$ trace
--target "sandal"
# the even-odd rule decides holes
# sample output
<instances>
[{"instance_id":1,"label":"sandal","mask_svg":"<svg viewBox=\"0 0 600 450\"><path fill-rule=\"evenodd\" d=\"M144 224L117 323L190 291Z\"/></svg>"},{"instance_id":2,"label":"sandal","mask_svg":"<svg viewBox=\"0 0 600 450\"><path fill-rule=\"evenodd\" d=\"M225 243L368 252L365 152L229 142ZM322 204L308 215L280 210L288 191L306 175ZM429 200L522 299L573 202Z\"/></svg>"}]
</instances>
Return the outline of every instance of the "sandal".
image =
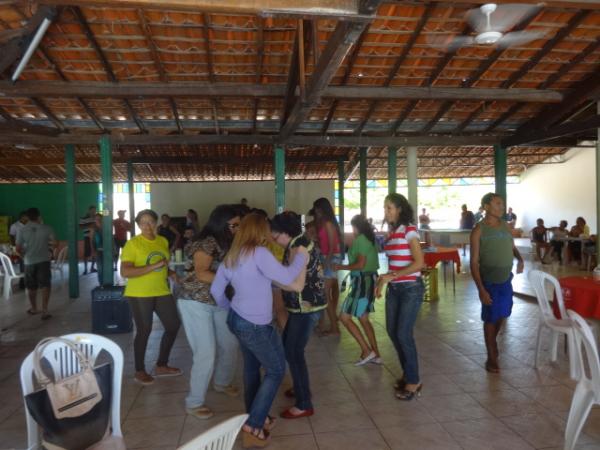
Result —
<instances>
[{"instance_id":1,"label":"sandal","mask_svg":"<svg viewBox=\"0 0 600 450\"><path fill-rule=\"evenodd\" d=\"M270 415L267 415L263 428L265 430L270 433L275 427L277 422L276 418Z\"/></svg>"},{"instance_id":2,"label":"sandal","mask_svg":"<svg viewBox=\"0 0 600 450\"><path fill-rule=\"evenodd\" d=\"M400 400L409 401L416 397L420 397L421 396L422 384L419 384L415 391L413 391L406 389L399 391L395 394L396 398Z\"/></svg>"},{"instance_id":3,"label":"sandal","mask_svg":"<svg viewBox=\"0 0 600 450\"><path fill-rule=\"evenodd\" d=\"M32 315L36 315L41 313L41 311L36 310L32 310L31 308L27 310L27 314Z\"/></svg>"},{"instance_id":4,"label":"sandal","mask_svg":"<svg viewBox=\"0 0 600 450\"><path fill-rule=\"evenodd\" d=\"M242 428L242 448L262 448L266 447L269 443L270 439L270 434L267 430L263 429L250 429L253 431L247 431Z\"/></svg>"},{"instance_id":5,"label":"sandal","mask_svg":"<svg viewBox=\"0 0 600 450\"><path fill-rule=\"evenodd\" d=\"M400 391L405 389L407 383L406 382L404 379L405 378L399 378L393 386L395 390Z\"/></svg>"},{"instance_id":6,"label":"sandal","mask_svg":"<svg viewBox=\"0 0 600 450\"><path fill-rule=\"evenodd\" d=\"M182 375L182 370L178 368L171 367L166 365L164 366L158 366L158 364L155 368L155 374L153 374L157 377L173 377Z\"/></svg>"}]
</instances>

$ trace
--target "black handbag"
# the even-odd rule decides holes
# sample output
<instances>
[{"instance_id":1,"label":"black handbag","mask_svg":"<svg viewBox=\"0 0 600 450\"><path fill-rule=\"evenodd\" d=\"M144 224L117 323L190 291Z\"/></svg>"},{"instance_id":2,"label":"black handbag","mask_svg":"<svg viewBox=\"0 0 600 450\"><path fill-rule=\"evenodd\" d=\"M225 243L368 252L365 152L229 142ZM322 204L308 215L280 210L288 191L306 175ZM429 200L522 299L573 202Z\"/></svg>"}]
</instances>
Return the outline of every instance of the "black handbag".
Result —
<instances>
[{"instance_id":1,"label":"black handbag","mask_svg":"<svg viewBox=\"0 0 600 450\"><path fill-rule=\"evenodd\" d=\"M107 434L111 409L112 377L111 364L106 363L93 369L102 398L88 411L76 417L57 418L47 389L43 388L25 396L26 405L29 412L35 421L43 429L43 446L48 449L55 450L63 449L68 450L84 450L102 440Z\"/></svg>"}]
</instances>

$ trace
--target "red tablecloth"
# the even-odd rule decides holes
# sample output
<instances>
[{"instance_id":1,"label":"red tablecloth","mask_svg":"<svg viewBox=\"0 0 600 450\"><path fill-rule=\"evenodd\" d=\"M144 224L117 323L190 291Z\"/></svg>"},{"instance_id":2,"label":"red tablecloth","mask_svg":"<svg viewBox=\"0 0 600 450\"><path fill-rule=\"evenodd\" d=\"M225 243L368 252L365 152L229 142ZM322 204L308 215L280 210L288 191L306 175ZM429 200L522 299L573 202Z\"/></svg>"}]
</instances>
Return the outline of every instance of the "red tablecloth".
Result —
<instances>
[{"instance_id":1,"label":"red tablecloth","mask_svg":"<svg viewBox=\"0 0 600 450\"><path fill-rule=\"evenodd\" d=\"M583 276L562 277L559 281L561 286L566 309L570 309L587 318L600 319L600 282L596 281L591 277Z\"/></svg>"},{"instance_id":2,"label":"red tablecloth","mask_svg":"<svg viewBox=\"0 0 600 450\"><path fill-rule=\"evenodd\" d=\"M460 273L460 269L461 263L459 252L456 248L441 247L437 246L435 251L423 251L424 255L425 263L430 267L434 268L438 262L443 261L454 261L456 265L456 269L457 273Z\"/></svg>"}]
</instances>

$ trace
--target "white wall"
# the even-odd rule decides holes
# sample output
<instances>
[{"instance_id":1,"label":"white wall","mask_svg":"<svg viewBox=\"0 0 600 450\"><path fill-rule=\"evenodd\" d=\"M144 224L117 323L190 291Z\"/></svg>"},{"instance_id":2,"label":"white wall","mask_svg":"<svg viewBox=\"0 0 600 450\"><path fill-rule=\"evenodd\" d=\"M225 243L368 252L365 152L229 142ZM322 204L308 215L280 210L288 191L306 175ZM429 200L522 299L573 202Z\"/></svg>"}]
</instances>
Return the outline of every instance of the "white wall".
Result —
<instances>
[{"instance_id":1,"label":"white wall","mask_svg":"<svg viewBox=\"0 0 600 450\"><path fill-rule=\"evenodd\" d=\"M215 205L224 204L239 203L242 198L248 198L249 206L266 210L271 217L275 212L274 181L259 182L249 181L247 182L220 182L186 183L152 183L151 190L151 206L159 215L165 213L174 216L184 216L189 208L195 209L198 213L200 225L204 224ZM306 181L286 181L285 190L286 188L285 208L305 215L312 206L313 201L320 197L327 197L334 205L334 180L308 180Z\"/></svg>"},{"instance_id":2,"label":"white wall","mask_svg":"<svg viewBox=\"0 0 600 450\"><path fill-rule=\"evenodd\" d=\"M543 219L547 227L558 225L560 220L567 220L570 227L575 224L575 219L579 216L584 217L592 232L596 234L596 191L595 148L581 148L569 150L566 155L567 161L563 163L534 166L522 174L517 196L508 197L508 206L512 206L518 217L517 226L527 232L535 226L535 221L539 218Z\"/></svg>"}]
</instances>

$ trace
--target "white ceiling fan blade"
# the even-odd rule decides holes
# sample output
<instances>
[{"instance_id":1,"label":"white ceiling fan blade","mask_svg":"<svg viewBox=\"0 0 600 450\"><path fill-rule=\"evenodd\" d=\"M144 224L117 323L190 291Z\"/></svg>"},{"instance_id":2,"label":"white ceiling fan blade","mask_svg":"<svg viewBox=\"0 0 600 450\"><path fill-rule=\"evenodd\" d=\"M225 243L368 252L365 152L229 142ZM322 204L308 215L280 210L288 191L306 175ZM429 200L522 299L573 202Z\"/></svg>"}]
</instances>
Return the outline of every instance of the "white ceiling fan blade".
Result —
<instances>
[{"instance_id":1,"label":"white ceiling fan blade","mask_svg":"<svg viewBox=\"0 0 600 450\"><path fill-rule=\"evenodd\" d=\"M427 36L426 40L428 45L441 49L446 52L452 52L457 50L461 47L472 45L474 44L474 38L470 36L454 35L436 35L432 36Z\"/></svg>"},{"instance_id":2,"label":"white ceiling fan blade","mask_svg":"<svg viewBox=\"0 0 600 450\"><path fill-rule=\"evenodd\" d=\"M497 42L497 45L502 48L506 48L510 46L515 46L525 44L539 39L543 39L546 35L546 33L537 31L519 31L517 32L512 32L505 35Z\"/></svg>"},{"instance_id":3,"label":"white ceiling fan blade","mask_svg":"<svg viewBox=\"0 0 600 450\"><path fill-rule=\"evenodd\" d=\"M540 7L530 4L500 4L496 6L495 11L490 14L490 27L488 27L486 14L483 13L481 8L476 8L469 10L466 14L465 19L474 30L478 33L486 31L495 31L504 32L508 31L518 24L523 19L530 14L532 14Z\"/></svg>"}]
</instances>

